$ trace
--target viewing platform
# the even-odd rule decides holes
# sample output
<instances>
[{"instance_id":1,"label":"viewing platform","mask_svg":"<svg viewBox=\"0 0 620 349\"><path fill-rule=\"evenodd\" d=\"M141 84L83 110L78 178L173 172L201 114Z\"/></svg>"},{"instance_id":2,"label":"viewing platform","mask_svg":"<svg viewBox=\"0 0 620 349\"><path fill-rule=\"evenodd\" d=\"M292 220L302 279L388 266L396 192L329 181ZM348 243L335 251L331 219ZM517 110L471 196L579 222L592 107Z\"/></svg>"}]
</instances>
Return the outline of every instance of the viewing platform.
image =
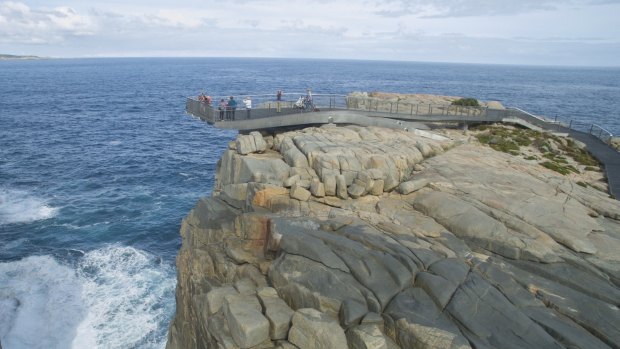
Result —
<instances>
[{"instance_id":1,"label":"viewing platform","mask_svg":"<svg viewBox=\"0 0 620 349\"><path fill-rule=\"evenodd\" d=\"M378 126L401 129L426 128L423 123L460 123L501 122L517 124L533 129L541 130L551 122L515 108L503 109L493 109L485 107L471 107L441 104L416 104L404 102L394 102L376 98L363 98L340 95L324 94L312 95L312 104L298 104L299 98L276 100L273 95L262 95L244 96L252 98L252 106L249 115L241 100L237 100L238 105L235 112L235 117L227 119L227 111L218 109L219 98L214 98L211 105L191 97L187 99L186 112L200 118L217 128L243 131L275 128L299 125L312 125L329 123L342 124L356 124L362 126ZM289 95L303 97L303 93L290 93Z\"/></svg>"},{"instance_id":2,"label":"viewing platform","mask_svg":"<svg viewBox=\"0 0 620 349\"><path fill-rule=\"evenodd\" d=\"M359 97L331 94L313 94L310 101L303 98L307 93L287 93L278 101L275 94L242 96L237 100L237 108L218 108L221 98L227 101L228 97L213 98L211 105L192 97L187 98L186 112L205 121L217 128L243 131L274 129L288 127L297 127L327 124L335 124L384 127L414 132L418 129L430 129L426 124L457 123L465 127L470 124L489 123L504 123L522 126L530 129L568 135L586 144L589 151L603 164L609 184L610 194L617 198L620 193L620 154L609 145L614 134L595 124L583 125L582 130L573 129L573 123L565 124L529 113L518 108L497 109L485 107L464 106L444 104L420 104L367 97L363 98ZM251 98L251 108L246 108L242 99Z\"/></svg>"}]
</instances>

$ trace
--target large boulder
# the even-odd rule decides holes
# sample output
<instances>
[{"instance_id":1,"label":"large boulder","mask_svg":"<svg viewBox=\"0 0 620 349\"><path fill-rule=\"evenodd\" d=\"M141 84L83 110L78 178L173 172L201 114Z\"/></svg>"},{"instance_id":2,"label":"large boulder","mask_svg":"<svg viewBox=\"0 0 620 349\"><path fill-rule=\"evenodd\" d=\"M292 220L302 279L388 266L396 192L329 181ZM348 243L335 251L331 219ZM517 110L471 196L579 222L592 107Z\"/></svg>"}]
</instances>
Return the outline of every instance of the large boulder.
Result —
<instances>
[{"instance_id":1,"label":"large boulder","mask_svg":"<svg viewBox=\"0 0 620 349\"><path fill-rule=\"evenodd\" d=\"M224 306L226 319L233 339L240 348L249 348L260 344L270 339L270 322L262 315L262 307L255 295L229 295L225 297L225 304Z\"/></svg>"},{"instance_id":2,"label":"large boulder","mask_svg":"<svg viewBox=\"0 0 620 349\"><path fill-rule=\"evenodd\" d=\"M401 348L450 349L472 349L468 341L461 333L459 329L435 304L427 294L421 288L408 288L396 296L386 310L388 320L386 324L388 333L392 333Z\"/></svg>"},{"instance_id":3,"label":"large boulder","mask_svg":"<svg viewBox=\"0 0 620 349\"><path fill-rule=\"evenodd\" d=\"M270 287L266 287L259 290L257 294L260 301L264 309L264 313L270 324L270 336L272 340L281 340L287 338L289 329L291 324L291 320L294 312L278 295L276 290Z\"/></svg>"},{"instance_id":4,"label":"large boulder","mask_svg":"<svg viewBox=\"0 0 620 349\"><path fill-rule=\"evenodd\" d=\"M295 312L292 319L292 326L290 330L288 340L301 349L324 349L347 348L347 342L345 334L343 330L335 320L327 315L311 308L304 308Z\"/></svg>"}]
</instances>

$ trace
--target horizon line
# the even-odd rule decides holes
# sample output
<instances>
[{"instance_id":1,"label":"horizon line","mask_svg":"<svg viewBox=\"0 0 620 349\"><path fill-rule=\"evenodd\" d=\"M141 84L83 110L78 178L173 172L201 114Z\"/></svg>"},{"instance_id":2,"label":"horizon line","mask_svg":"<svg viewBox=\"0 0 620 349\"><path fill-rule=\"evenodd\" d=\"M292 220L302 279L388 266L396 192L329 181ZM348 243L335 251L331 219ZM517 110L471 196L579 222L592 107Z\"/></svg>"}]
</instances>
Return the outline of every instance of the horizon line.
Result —
<instances>
[{"instance_id":1,"label":"horizon line","mask_svg":"<svg viewBox=\"0 0 620 349\"><path fill-rule=\"evenodd\" d=\"M561 64L555 65L551 64L519 63L485 62L469 62L445 61L398 60L382 59L346 58L299 57L265 57L237 56L186 56L182 55L176 56L160 56L156 55L150 56L133 55L123 56L108 55L96 56L71 56L63 57L11 54L4 54L0 53L0 56L4 55L11 56L24 57L25 58L5 59L0 59L0 61L17 60L43 60L98 59L195 59L238 59L242 60L247 59L284 60L331 61L379 62L394 63L410 63L433 64L475 65L511 66L534 67L557 68L620 68L620 64L614 65L598 65L576 64L569 64L565 65Z\"/></svg>"}]
</instances>

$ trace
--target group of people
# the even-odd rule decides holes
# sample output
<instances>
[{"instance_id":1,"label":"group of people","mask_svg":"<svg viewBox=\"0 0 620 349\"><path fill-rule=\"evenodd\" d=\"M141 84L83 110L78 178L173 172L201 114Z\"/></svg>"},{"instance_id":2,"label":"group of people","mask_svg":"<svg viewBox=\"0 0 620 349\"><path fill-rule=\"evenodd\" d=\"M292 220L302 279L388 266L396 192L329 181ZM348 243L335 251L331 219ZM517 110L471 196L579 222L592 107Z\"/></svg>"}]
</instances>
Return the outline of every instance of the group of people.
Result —
<instances>
[{"instance_id":1,"label":"group of people","mask_svg":"<svg viewBox=\"0 0 620 349\"><path fill-rule=\"evenodd\" d=\"M303 111L318 111L315 106L314 103L311 90L307 88L307 92L306 96L300 96L299 98L294 105L297 108L302 110Z\"/></svg>"},{"instance_id":2,"label":"group of people","mask_svg":"<svg viewBox=\"0 0 620 349\"><path fill-rule=\"evenodd\" d=\"M236 115L236 111L238 104L234 97L230 96L228 100L222 98L219 102L218 108L219 112L219 120L221 121L225 119L228 120L235 120ZM246 118L250 119L251 115L252 103L251 97L248 96L243 99L243 103L245 107L246 111Z\"/></svg>"},{"instance_id":3,"label":"group of people","mask_svg":"<svg viewBox=\"0 0 620 349\"><path fill-rule=\"evenodd\" d=\"M201 103L206 103L207 105L211 105L212 103L212 97L208 95L205 95L204 90L203 93L202 91L198 97L198 101L203 102Z\"/></svg>"},{"instance_id":4,"label":"group of people","mask_svg":"<svg viewBox=\"0 0 620 349\"><path fill-rule=\"evenodd\" d=\"M219 113L219 121L228 120L235 120L238 103L234 98L234 96L231 96L227 99L221 98L217 106ZM312 111L316 110L313 103L312 92L308 88L306 96L301 96L294 105L298 108L303 110ZM251 115L252 103L252 98L248 96L243 99L243 104L246 110L246 118L250 119ZM212 106L212 96L206 95L203 90L198 97L198 101L207 105ZM277 90L276 95L276 99L278 102L282 101L283 94L283 90ZM280 108L280 103L278 103L278 112Z\"/></svg>"},{"instance_id":5,"label":"group of people","mask_svg":"<svg viewBox=\"0 0 620 349\"><path fill-rule=\"evenodd\" d=\"M218 106L219 114L219 120L222 121L225 119L228 120L235 120L236 111L238 104L234 97L230 96L227 101L225 98L220 99ZM246 115L247 119L250 119L252 106L252 101L250 96L243 98L243 103L245 107L246 111ZM210 106L212 105L212 97L201 92L198 97L198 101L207 105Z\"/></svg>"}]
</instances>

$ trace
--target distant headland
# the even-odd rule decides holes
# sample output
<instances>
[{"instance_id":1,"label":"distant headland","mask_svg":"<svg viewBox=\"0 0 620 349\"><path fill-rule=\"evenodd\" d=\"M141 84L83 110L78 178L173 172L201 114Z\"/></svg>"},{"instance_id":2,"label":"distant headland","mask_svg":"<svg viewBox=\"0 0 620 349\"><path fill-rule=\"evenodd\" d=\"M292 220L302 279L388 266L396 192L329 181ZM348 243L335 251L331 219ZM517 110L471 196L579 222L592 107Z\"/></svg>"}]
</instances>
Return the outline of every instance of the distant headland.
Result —
<instances>
[{"instance_id":1,"label":"distant headland","mask_svg":"<svg viewBox=\"0 0 620 349\"><path fill-rule=\"evenodd\" d=\"M48 58L31 55L18 55L4 54L0 54L0 60L35 60L46 59Z\"/></svg>"}]
</instances>

